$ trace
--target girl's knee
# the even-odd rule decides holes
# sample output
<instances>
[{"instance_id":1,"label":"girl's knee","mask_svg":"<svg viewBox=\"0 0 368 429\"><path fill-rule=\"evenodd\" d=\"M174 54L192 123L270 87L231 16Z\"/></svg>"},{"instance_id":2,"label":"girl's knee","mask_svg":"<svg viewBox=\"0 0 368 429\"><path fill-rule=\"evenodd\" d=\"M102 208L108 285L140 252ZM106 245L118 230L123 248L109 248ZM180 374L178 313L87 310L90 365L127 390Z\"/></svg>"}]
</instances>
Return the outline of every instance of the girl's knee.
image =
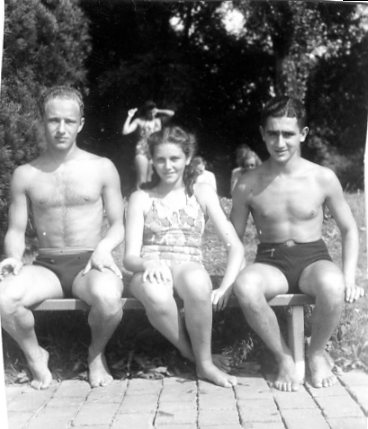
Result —
<instances>
[{"instance_id":1,"label":"girl's knee","mask_svg":"<svg viewBox=\"0 0 368 429\"><path fill-rule=\"evenodd\" d=\"M133 296L137 299L143 304L147 311L160 311L160 309L165 308L172 302L173 298L173 286L171 282L166 282L154 284L148 281L144 281L142 274L134 275L130 283L129 289Z\"/></svg>"},{"instance_id":2,"label":"girl's knee","mask_svg":"<svg viewBox=\"0 0 368 429\"><path fill-rule=\"evenodd\" d=\"M198 267L184 272L182 275L182 286L180 289L180 294L184 300L208 301L211 296L212 287L211 280L208 274L202 267Z\"/></svg>"},{"instance_id":3,"label":"girl's knee","mask_svg":"<svg viewBox=\"0 0 368 429\"><path fill-rule=\"evenodd\" d=\"M173 289L167 285L163 284L157 284L157 285L150 283L144 283L142 289L140 293L139 299L145 307L147 311L152 311L159 312L163 311L171 305L174 299L173 294Z\"/></svg>"}]
</instances>

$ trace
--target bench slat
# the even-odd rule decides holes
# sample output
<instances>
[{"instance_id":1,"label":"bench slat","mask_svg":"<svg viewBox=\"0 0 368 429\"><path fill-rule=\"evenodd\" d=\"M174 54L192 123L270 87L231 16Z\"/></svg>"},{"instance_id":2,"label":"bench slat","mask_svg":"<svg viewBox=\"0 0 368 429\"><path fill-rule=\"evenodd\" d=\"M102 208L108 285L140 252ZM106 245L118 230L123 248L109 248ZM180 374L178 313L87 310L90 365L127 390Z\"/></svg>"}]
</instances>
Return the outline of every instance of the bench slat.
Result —
<instances>
[{"instance_id":1,"label":"bench slat","mask_svg":"<svg viewBox=\"0 0 368 429\"><path fill-rule=\"evenodd\" d=\"M37 305L32 308L35 311L68 311L81 310L86 311L89 307L87 304L79 299L71 298L61 299L48 299ZM277 296L271 300L269 302L271 306L298 306L308 304L313 304L314 302L313 298L307 296L302 294L283 294ZM143 309L142 304L134 298L122 298L122 305L124 310L138 310ZM229 307L237 307L238 305L236 298L230 300Z\"/></svg>"}]
</instances>

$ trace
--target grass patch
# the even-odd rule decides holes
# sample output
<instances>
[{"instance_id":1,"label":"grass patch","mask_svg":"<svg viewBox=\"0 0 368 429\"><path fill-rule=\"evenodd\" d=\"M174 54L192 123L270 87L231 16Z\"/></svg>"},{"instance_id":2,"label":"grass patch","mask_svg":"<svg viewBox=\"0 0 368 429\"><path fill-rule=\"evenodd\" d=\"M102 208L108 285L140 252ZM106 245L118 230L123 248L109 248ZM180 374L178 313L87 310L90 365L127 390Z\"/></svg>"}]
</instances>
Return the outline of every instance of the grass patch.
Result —
<instances>
[{"instance_id":1,"label":"grass patch","mask_svg":"<svg viewBox=\"0 0 368 429\"><path fill-rule=\"evenodd\" d=\"M143 311L129 311L123 316L123 320L110 341L106 353L108 362L115 378L137 377L158 378L170 375L194 376L193 366L181 358L176 350L156 331L151 327ZM55 379L87 378L87 349L90 338L86 314L78 312L54 313L35 313L36 329L40 342L50 353L50 367ZM328 344L328 348L337 365L343 370L360 368L368 372L368 301L366 297L353 304L346 304L340 324ZM217 353L223 353L232 359L234 365L243 365L250 361L269 362L271 357L260 340L248 327L240 310L230 309L214 315L213 334L213 350ZM357 283L363 286L368 291L366 276L367 270L366 262L367 258L364 206L364 193L356 193L346 195L360 230L360 253L357 274ZM213 226L209 223L206 228L203 250L205 266L211 275L220 275L224 272L226 257L226 249L216 236ZM4 353L6 380L7 383L28 381L29 377L24 357L12 339L5 332L4 337ZM341 241L339 232L334 221L328 215L323 227L323 236L327 243L331 255L335 263L341 265ZM247 261L251 262L254 258L256 247L256 232L251 220L244 239ZM285 309L276 309L283 332L286 334ZM311 308L306 305L306 333L309 329ZM231 200L223 198L222 204L226 212L230 212ZM121 264L122 256L122 247L115 252L116 261Z\"/></svg>"}]
</instances>

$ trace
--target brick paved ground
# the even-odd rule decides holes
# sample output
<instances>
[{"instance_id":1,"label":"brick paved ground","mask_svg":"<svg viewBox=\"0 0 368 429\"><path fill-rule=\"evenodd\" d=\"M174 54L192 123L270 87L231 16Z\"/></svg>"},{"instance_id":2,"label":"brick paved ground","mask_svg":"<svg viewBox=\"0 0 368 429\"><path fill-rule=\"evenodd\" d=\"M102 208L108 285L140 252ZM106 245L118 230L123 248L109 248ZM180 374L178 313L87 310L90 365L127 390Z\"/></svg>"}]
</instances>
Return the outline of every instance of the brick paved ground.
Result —
<instances>
[{"instance_id":1,"label":"brick paved ground","mask_svg":"<svg viewBox=\"0 0 368 429\"><path fill-rule=\"evenodd\" d=\"M220 388L206 382L176 378L167 378L160 380L135 379L116 381L104 388L91 389L86 381L71 380L56 383L46 391L35 391L26 385L12 385L7 387L7 395L9 422L9 429L64 429L69 428L94 429L254 429L368 429L367 419L368 413L368 374L356 371L340 375L338 384L328 389L315 389L307 385L295 393L283 393L270 388L262 376L242 373L238 376L239 385L232 389Z\"/></svg>"}]
</instances>

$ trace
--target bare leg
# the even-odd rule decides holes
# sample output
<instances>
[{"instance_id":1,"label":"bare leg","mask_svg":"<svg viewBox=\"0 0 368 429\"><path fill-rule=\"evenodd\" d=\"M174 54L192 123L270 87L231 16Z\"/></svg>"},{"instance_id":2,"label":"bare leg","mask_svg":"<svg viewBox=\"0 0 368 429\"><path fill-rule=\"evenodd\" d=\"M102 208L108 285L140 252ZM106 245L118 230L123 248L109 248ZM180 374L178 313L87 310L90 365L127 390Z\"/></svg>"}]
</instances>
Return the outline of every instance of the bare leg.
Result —
<instances>
[{"instance_id":1,"label":"bare leg","mask_svg":"<svg viewBox=\"0 0 368 429\"><path fill-rule=\"evenodd\" d=\"M79 275L76 279L73 285L73 294L88 303L91 307L88 317L88 321L91 331L91 343L89 347L89 355L88 359L89 371L89 381L92 387L104 386L110 383L113 379L108 369L104 353L106 345L120 322L122 318L121 298L123 290L123 285L120 279L114 274L106 271L102 272L96 270L92 270L84 276Z\"/></svg>"},{"instance_id":2,"label":"bare leg","mask_svg":"<svg viewBox=\"0 0 368 429\"><path fill-rule=\"evenodd\" d=\"M189 340L188 340L184 325L175 300L173 296L173 285L170 283L163 283L155 285L143 282L141 274L137 274L132 279L130 285L130 291L144 306L149 320L152 325L179 350L182 356L194 362L194 358Z\"/></svg>"},{"instance_id":3,"label":"bare leg","mask_svg":"<svg viewBox=\"0 0 368 429\"><path fill-rule=\"evenodd\" d=\"M300 289L305 293L314 296L316 300L315 307L312 316L312 334L310 343L307 354L309 367L311 374L311 382L314 387L328 387L336 383L336 378L332 371L330 357L326 356L325 348L328 341L338 324L340 319L344 301L344 283L341 271L331 261L318 261L305 269L300 280Z\"/></svg>"},{"instance_id":4,"label":"bare leg","mask_svg":"<svg viewBox=\"0 0 368 429\"><path fill-rule=\"evenodd\" d=\"M59 281L55 274L45 268L37 266L25 266L17 276L10 275L3 280L0 284L0 310L3 323L3 327L18 344L23 351L33 378L31 382L31 386L36 389L46 389L50 384L53 379L48 367L48 362L49 356L48 352L39 345L34 328L35 323L33 314L29 307L48 298L59 298L63 297L63 292Z\"/></svg>"},{"instance_id":5,"label":"bare leg","mask_svg":"<svg viewBox=\"0 0 368 429\"><path fill-rule=\"evenodd\" d=\"M231 387L236 385L236 378L227 374L219 369L213 362L211 352L212 307L211 300L211 283L208 275L202 266L192 263L188 263L173 270L175 287L184 302L185 320L186 325L189 335L195 360L197 373L198 377L210 381L217 385L224 387Z\"/></svg>"},{"instance_id":6,"label":"bare leg","mask_svg":"<svg viewBox=\"0 0 368 429\"><path fill-rule=\"evenodd\" d=\"M137 178L137 188L139 188L141 184L146 182L149 180L150 176L150 169L151 167L150 162L146 156L141 154L137 154L135 157L135 163Z\"/></svg>"},{"instance_id":7,"label":"bare leg","mask_svg":"<svg viewBox=\"0 0 368 429\"><path fill-rule=\"evenodd\" d=\"M274 355L278 365L278 375L274 383L275 388L284 391L297 391L302 380L297 379L295 365L290 349L287 346L282 336L276 315L270 306L268 305L267 300L280 293L286 293L288 289L287 281L284 276L276 267L256 263L242 270L235 283L234 290L246 319L251 328L257 333Z\"/></svg>"}]
</instances>

